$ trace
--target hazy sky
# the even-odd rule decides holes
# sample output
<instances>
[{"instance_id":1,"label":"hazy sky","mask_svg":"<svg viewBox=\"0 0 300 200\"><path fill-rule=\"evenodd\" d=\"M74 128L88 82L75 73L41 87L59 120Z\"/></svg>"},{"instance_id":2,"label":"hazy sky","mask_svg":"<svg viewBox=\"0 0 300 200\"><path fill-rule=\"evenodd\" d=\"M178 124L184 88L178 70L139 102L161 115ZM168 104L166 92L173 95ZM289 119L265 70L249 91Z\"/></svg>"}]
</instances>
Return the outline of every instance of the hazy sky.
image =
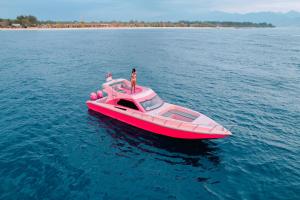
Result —
<instances>
[{"instance_id":1,"label":"hazy sky","mask_svg":"<svg viewBox=\"0 0 300 200\"><path fill-rule=\"evenodd\" d=\"M128 20L132 19L137 20L167 20L190 19L196 19L200 15L206 12L215 11L219 11L243 13L264 11L287 12L291 10L300 11L300 0L0 0L0 18L14 18L18 15L23 14L31 14L36 16L40 19L67 20Z\"/></svg>"}]
</instances>

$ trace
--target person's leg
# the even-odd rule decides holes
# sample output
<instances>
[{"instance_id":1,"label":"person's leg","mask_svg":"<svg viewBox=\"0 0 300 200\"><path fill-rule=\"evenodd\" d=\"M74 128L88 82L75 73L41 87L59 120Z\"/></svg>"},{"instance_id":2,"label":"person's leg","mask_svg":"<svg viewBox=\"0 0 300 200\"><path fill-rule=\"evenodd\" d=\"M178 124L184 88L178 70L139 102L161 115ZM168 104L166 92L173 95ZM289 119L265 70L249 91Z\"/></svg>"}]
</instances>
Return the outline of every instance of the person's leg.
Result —
<instances>
[{"instance_id":1,"label":"person's leg","mask_svg":"<svg viewBox=\"0 0 300 200\"><path fill-rule=\"evenodd\" d=\"M134 92L135 94L136 83L135 81L134 84Z\"/></svg>"}]
</instances>

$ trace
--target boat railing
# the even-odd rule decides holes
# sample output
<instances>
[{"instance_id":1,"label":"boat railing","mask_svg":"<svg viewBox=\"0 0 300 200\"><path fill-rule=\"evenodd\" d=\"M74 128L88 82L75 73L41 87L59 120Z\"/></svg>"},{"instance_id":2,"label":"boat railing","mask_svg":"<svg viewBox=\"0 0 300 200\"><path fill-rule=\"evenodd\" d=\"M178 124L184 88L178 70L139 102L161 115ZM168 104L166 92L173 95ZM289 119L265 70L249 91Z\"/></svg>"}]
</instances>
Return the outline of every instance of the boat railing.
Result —
<instances>
[{"instance_id":1,"label":"boat railing","mask_svg":"<svg viewBox=\"0 0 300 200\"><path fill-rule=\"evenodd\" d=\"M194 124L178 121L174 120L170 120L164 119L158 116L157 117L155 116L147 115L143 113L135 111L132 111L131 114L140 119L154 123L160 125L172 127L178 129L184 130L188 130L194 132L196 132L196 130L201 128L202 129L206 131L204 132L211 133L218 128L219 131L226 132L231 131L234 126L235 128L235 125L227 125L225 126L229 128L225 128L224 126L218 124L211 126L207 124Z\"/></svg>"}]
</instances>

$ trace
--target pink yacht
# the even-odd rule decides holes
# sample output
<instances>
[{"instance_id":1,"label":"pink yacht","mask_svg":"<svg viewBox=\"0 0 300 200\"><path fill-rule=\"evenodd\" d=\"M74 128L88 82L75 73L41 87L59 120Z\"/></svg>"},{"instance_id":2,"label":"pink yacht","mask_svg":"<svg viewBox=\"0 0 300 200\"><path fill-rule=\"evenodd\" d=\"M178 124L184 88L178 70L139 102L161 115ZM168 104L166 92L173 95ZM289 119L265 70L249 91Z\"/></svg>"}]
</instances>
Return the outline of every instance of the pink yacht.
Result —
<instances>
[{"instance_id":1,"label":"pink yacht","mask_svg":"<svg viewBox=\"0 0 300 200\"><path fill-rule=\"evenodd\" d=\"M231 132L216 122L205 115L187 108L165 102L151 89L149 88L137 85L135 93L131 94L130 81L123 79L112 79L111 73L107 78L107 81L101 86L104 88L96 93L91 93L91 99L86 102L89 109L139 128L158 134L174 138L185 139L210 139L223 138L232 134Z\"/></svg>"}]
</instances>

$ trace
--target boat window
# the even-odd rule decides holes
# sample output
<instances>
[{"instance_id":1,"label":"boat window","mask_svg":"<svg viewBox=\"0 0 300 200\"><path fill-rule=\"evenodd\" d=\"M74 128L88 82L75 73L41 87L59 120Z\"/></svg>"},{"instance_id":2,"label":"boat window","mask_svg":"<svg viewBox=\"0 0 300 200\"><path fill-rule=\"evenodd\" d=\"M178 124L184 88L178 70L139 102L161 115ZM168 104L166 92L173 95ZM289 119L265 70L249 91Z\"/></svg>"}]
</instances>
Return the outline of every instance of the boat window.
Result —
<instances>
[{"instance_id":1,"label":"boat window","mask_svg":"<svg viewBox=\"0 0 300 200\"><path fill-rule=\"evenodd\" d=\"M140 103L145 110L148 111L158 108L163 105L164 101L163 103L163 100L157 95L155 96L151 99L141 102Z\"/></svg>"},{"instance_id":2,"label":"boat window","mask_svg":"<svg viewBox=\"0 0 300 200\"><path fill-rule=\"evenodd\" d=\"M121 99L116 103L119 105L129 108L137 110L139 110L137 106L131 101L126 100L122 99Z\"/></svg>"}]
</instances>

